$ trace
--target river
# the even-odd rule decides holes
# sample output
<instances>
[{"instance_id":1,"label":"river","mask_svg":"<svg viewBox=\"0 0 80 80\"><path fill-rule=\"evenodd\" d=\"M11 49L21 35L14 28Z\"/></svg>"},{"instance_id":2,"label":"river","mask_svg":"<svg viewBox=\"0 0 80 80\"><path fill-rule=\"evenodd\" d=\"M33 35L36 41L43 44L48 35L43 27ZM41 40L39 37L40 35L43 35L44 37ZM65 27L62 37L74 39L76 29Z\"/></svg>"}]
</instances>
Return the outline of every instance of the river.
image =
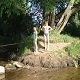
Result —
<instances>
[{"instance_id":1,"label":"river","mask_svg":"<svg viewBox=\"0 0 80 80\"><path fill-rule=\"evenodd\" d=\"M71 67L69 68L54 69L51 69L38 71L25 69L12 71L8 71L6 72L6 76L5 80L80 80L80 68L76 68Z\"/></svg>"},{"instance_id":2,"label":"river","mask_svg":"<svg viewBox=\"0 0 80 80\"><path fill-rule=\"evenodd\" d=\"M61 68L55 69L57 68L51 69L38 70L34 69L33 70L31 69L21 69L9 71L6 71L5 77L6 78L2 80L80 80L80 67L78 68L73 67L69 67L67 68ZM3 66L7 63L3 62L0 62L0 67L2 65Z\"/></svg>"}]
</instances>

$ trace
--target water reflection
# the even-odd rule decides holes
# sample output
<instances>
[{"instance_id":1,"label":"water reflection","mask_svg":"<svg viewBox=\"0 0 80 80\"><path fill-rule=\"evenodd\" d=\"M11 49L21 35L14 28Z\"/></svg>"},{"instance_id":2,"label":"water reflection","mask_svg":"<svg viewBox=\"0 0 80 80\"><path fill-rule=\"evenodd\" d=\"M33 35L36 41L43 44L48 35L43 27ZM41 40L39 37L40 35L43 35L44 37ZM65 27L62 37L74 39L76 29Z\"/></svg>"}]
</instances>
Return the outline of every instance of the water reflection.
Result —
<instances>
[{"instance_id":1,"label":"water reflection","mask_svg":"<svg viewBox=\"0 0 80 80\"><path fill-rule=\"evenodd\" d=\"M80 68L63 68L59 69L53 69L42 71L38 71L25 69L21 70L14 71L10 71L6 72L6 80L80 80Z\"/></svg>"}]
</instances>

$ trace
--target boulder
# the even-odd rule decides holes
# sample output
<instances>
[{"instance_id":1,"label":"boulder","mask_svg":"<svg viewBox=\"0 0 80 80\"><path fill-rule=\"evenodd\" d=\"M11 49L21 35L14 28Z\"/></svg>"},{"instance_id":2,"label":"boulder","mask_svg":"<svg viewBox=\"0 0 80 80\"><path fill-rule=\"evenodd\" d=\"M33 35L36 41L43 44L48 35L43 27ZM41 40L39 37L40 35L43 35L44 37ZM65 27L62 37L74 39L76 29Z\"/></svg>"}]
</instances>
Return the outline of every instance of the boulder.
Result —
<instances>
[{"instance_id":1,"label":"boulder","mask_svg":"<svg viewBox=\"0 0 80 80\"><path fill-rule=\"evenodd\" d=\"M5 67L1 66L0 67L0 80L4 79L5 77Z\"/></svg>"},{"instance_id":2,"label":"boulder","mask_svg":"<svg viewBox=\"0 0 80 80\"><path fill-rule=\"evenodd\" d=\"M18 68L23 68L24 67L24 63L23 65L22 63L17 61L13 61L12 64L16 66Z\"/></svg>"},{"instance_id":3,"label":"boulder","mask_svg":"<svg viewBox=\"0 0 80 80\"><path fill-rule=\"evenodd\" d=\"M6 64L5 69L8 70L15 70L16 69L15 65L10 64Z\"/></svg>"},{"instance_id":4,"label":"boulder","mask_svg":"<svg viewBox=\"0 0 80 80\"><path fill-rule=\"evenodd\" d=\"M5 67L1 66L0 67L0 74L4 74L5 72Z\"/></svg>"}]
</instances>

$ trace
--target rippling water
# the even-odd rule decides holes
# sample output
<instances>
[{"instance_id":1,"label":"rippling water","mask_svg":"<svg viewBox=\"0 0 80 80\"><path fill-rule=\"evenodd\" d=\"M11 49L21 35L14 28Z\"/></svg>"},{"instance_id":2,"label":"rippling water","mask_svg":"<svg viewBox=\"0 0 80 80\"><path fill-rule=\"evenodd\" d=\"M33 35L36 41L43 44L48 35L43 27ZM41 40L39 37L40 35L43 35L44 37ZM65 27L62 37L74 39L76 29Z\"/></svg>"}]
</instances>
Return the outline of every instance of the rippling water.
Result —
<instances>
[{"instance_id":1,"label":"rippling water","mask_svg":"<svg viewBox=\"0 0 80 80\"><path fill-rule=\"evenodd\" d=\"M23 69L20 70L6 71L5 77L6 75L5 79L2 80L80 80L80 67L78 68L72 67L68 67L70 68L64 68L54 69L40 70L39 71L34 69L35 70ZM4 65L8 62L0 62L0 66L3 65L1 66L6 66Z\"/></svg>"},{"instance_id":2,"label":"rippling water","mask_svg":"<svg viewBox=\"0 0 80 80\"><path fill-rule=\"evenodd\" d=\"M63 68L59 69L53 69L47 70L41 71L43 70L39 71L35 71L26 69L14 71L10 71L6 72L6 80L80 80L80 68Z\"/></svg>"}]
</instances>

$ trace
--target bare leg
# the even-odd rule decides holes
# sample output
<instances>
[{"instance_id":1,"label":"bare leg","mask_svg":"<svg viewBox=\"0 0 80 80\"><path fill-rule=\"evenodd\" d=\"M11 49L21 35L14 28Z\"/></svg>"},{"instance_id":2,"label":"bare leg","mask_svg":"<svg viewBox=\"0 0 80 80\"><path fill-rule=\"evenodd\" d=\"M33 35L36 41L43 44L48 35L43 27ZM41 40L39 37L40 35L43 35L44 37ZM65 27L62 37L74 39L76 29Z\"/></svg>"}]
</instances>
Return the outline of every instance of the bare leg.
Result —
<instances>
[{"instance_id":1,"label":"bare leg","mask_svg":"<svg viewBox=\"0 0 80 80\"><path fill-rule=\"evenodd\" d=\"M38 47L37 46L37 41L35 40L33 40L34 46L34 52L37 52Z\"/></svg>"},{"instance_id":2,"label":"bare leg","mask_svg":"<svg viewBox=\"0 0 80 80\"><path fill-rule=\"evenodd\" d=\"M37 40L35 43L35 51L38 52Z\"/></svg>"},{"instance_id":3,"label":"bare leg","mask_svg":"<svg viewBox=\"0 0 80 80\"><path fill-rule=\"evenodd\" d=\"M34 49L33 47L35 53L35 40L33 40Z\"/></svg>"},{"instance_id":4,"label":"bare leg","mask_svg":"<svg viewBox=\"0 0 80 80\"><path fill-rule=\"evenodd\" d=\"M46 51L46 36L44 34L44 45Z\"/></svg>"},{"instance_id":5,"label":"bare leg","mask_svg":"<svg viewBox=\"0 0 80 80\"><path fill-rule=\"evenodd\" d=\"M49 50L49 34L47 37L47 50Z\"/></svg>"}]
</instances>

